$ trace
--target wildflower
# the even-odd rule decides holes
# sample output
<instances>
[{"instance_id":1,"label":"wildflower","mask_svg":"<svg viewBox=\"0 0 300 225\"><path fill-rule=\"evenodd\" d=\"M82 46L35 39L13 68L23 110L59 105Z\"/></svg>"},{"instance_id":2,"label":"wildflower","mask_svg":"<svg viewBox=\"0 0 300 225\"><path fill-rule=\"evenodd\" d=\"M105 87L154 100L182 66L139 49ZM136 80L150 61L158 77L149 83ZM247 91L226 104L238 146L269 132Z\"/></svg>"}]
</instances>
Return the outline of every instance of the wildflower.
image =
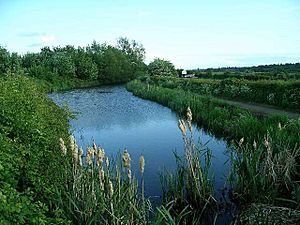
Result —
<instances>
[{"instance_id":1,"label":"wildflower","mask_svg":"<svg viewBox=\"0 0 300 225\"><path fill-rule=\"evenodd\" d=\"M282 130L282 127L280 121L278 125L279 130Z\"/></svg>"},{"instance_id":2,"label":"wildflower","mask_svg":"<svg viewBox=\"0 0 300 225\"><path fill-rule=\"evenodd\" d=\"M67 151L66 147L62 138L59 139L61 152L62 152L65 157L67 152Z\"/></svg>"},{"instance_id":3,"label":"wildflower","mask_svg":"<svg viewBox=\"0 0 300 225\"><path fill-rule=\"evenodd\" d=\"M130 167L131 160L130 155L127 150L128 149L125 149L122 156L123 161L124 165L125 168L129 169Z\"/></svg>"},{"instance_id":4,"label":"wildflower","mask_svg":"<svg viewBox=\"0 0 300 225\"><path fill-rule=\"evenodd\" d=\"M190 132L192 132L192 113L190 107L189 108L188 106L187 111L188 125Z\"/></svg>"},{"instance_id":5,"label":"wildflower","mask_svg":"<svg viewBox=\"0 0 300 225\"><path fill-rule=\"evenodd\" d=\"M245 137L241 138L239 142L239 146L241 147L244 141L244 138Z\"/></svg>"},{"instance_id":6,"label":"wildflower","mask_svg":"<svg viewBox=\"0 0 300 225\"><path fill-rule=\"evenodd\" d=\"M186 129L185 122L181 119L179 119L178 122L178 126L181 131L184 137L185 135L186 137Z\"/></svg>"},{"instance_id":7,"label":"wildflower","mask_svg":"<svg viewBox=\"0 0 300 225\"><path fill-rule=\"evenodd\" d=\"M145 156L141 155L139 161L140 172L143 174L144 173L145 161L144 157Z\"/></svg>"}]
</instances>

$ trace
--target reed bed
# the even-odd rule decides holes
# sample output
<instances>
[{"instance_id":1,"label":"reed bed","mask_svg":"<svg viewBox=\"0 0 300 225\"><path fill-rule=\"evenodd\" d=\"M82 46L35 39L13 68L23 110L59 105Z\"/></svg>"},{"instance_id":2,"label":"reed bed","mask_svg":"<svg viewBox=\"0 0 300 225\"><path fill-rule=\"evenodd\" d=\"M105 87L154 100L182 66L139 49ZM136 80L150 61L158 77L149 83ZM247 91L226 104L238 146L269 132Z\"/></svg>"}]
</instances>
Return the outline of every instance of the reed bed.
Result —
<instances>
[{"instance_id":1,"label":"reed bed","mask_svg":"<svg viewBox=\"0 0 300 225\"><path fill-rule=\"evenodd\" d=\"M56 206L64 211L64 214L72 224L128 224L132 225L137 224L147 224L149 219L149 215L151 211L151 205L148 200L144 196L144 192L140 193L138 181L134 177L131 170L131 160L129 152L125 149L120 159L110 159L106 156L103 148L97 147L96 143L86 149L85 156L83 149L78 147L74 138L70 136L68 148L66 146L63 139L60 139L60 144L61 152L65 169L62 174L64 182L64 190L57 190L59 193L59 197L56 202ZM145 161L143 156L140 157L140 172L143 176L145 165ZM143 180L140 182L142 190L144 190L144 183Z\"/></svg>"},{"instance_id":2,"label":"reed bed","mask_svg":"<svg viewBox=\"0 0 300 225\"><path fill-rule=\"evenodd\" d=\"M214 186L212 177L209 172L211 163L211 151L201 146L197 146L194 140L192 126L192 113L190 108L188 106L187 113L187 122L183 119L179 119L178 126L182 134L184 149L184 156L180 156L174 152L177 164L177 170L173 173L164 172L161 176L161 181L163 197L162 206L158 208L157 221L163 222L167 224L202 224L204 220L208 220L208 213L214 208L216 201L213 197Z\"/></svg>"}]
</instances>

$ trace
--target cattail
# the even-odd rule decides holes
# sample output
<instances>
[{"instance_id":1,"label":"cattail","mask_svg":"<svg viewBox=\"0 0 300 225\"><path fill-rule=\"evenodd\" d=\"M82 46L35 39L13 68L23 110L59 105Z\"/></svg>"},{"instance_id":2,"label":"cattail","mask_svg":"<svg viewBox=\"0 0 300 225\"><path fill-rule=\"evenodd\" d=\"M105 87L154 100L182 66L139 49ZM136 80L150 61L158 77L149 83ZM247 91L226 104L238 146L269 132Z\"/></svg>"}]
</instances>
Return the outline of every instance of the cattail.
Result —
<instances>
[{"instance_id":1,"label":"cattail","mask_svg":"<svg viewBox=\"0 0 300 225\"><path fill-rule=\"evenodd\" d=\"M181 131L184 137L185 135L186 137L186 128L184 120L180 119L178 121L178 126Z\"/></svg>"},{"instance_id":2,"label":"cattail","mask_svg":"<svg viewBox=\"0 0 300 225\"><path fill-rule=\"evenodd\" d=\"M73 153L72 151L73 155L73 162L76 167L78 163L78 148L76 144L77 143L73 143L75 144L75 147L73 149Z\"/></svg>"},{"instance_id":3,"label":"cattail","mask_svg":"<svg viewBox=\"0 0 300 225\"><path fill-rule=\"evenodd\" d=\"M70 149L72 153L74 152L76 147L75 140L74 136L72 135L70 135L69 138L69 143Z\"/></svg>"},{"instance_id":4,"label":"cattail","mask_svg":"<svg viewBox=\"0 0 300 225\"><path fill-rule=\"evenodd\" d=\"M254 139L253 145L254 149L257 149L257 144L255 140Z\"/></svg>"},{"instance_id":5,"label":"cattail","mask_svg":"<svg viewBox=\"0 0 300 225\"><path fill-rule=\"evenodd\" d=\"M127 171L127 175L130 182L131 181L132 175L131 170L129 168Z\"/></svg>"},{"instance_id":6,"label":"cattail","mask_svg":"<svg viewBox=\"0 0 300 225\"><path fill-rule=\"evenodd\" d=\"M239 142L238 145L239 143L239 147L241 147L244 141L244 137L242 137Z\"/></svg>"},{"instance_id":7,"label":"cattail","mask_svg":"<svg viewBox=\"0 0 300 225\"><path fill-rule=\"evenodd\" d=\"M60 148L63 155L66 156L67 150L67 149L62 138L59 139L60 144Z\"/></svg>"},{"instance_id":8,"label":"cattail","mask_svg":"<svg viewBox=\"0 0 300 225\"><path fill-rule=\"evenodd\" d=\"M113 187L113 185L110 179L108 182L108 194L110 198L112 197L114 192Z\"/></svg>"},{"instance_id":9,"label":"cattail","mask_svg":"<svg viewBox=\"0 0 300 225\"><path fill-rule=\"evenodd\" d=\"M78 155L79 163L80 166L82 166L82 163L83 151L82 147L80 147Z\"/></svg>"},{"instance_id":10,"label":"cattail","mask_svg":"<svg viewBox=\"0 0 300 225\"><path fill-rule=\"evenodd\" d=\"M96 151L97 162L96 160L97 166L103 165L102 164L105 157L105 152L103 148L98 148L97 153Z\"/></svg>"},{"instance_id":11,"label":"cattail","mask_svg":"<svg viewBox=\"0 0 300 225\"><path fill-rule=\"evenodd\" d=\"M124 165L125 168L130 169L130 165L131 161L130 155L127 150L128 149L125 149L122 156L123 161Z\"/></svg>"},{"instance_id":12,"label":"cattail","mask_svg":"<svg viewBox=\"0 0 300 225\"><path fill-rule=\"evenodd\" d=\"M188 126L188 127L191 133L192 131L192 113L190 107L188 107L187 110Z\"/></svg>"},{"instance_id":13,"label":"cattail","mask_svg":"<svg viewBox=\"0 0 300 225\"><path fill-rule=\"evenodd\" d=\"M97 151L97 147L95 141L93 141L93 149L95 153Z\"/></svg>"},{"instance_id":14,"label":"cattail","mask_svg":"<svg viewBox=\"0 0 300 225\"><path fill-rule=\"evenodd\" d=\"M144 173L145 161L144 157L145 156L141 155L139 161L140 172L143 174Z\"/></svg>"},{"instance_id":15,"label":"cattail","mask_svg":"<svg viewBox=\"0 0 300 225\"><path fill-rule=\"evenodd\" d=\"M270 144L268 140L267 141L267 137L266 139L265 137L264 144L266 148L270 148Z\"/></svg>"},{"instance_id":16,"label":"cattail","mask_svg":"<svg viewBox=\"0 0 300 225\"><path fill-rule=\"evenodd\" d=\"M103 190L104 190L104 179L105 177L103 168L101 168L98 173L100 185L100 189Z\"/></svg>"},{"instance_id":17,"label":"cattail","mask_svg":"<svg viewBox=\"0 0 300 225\"><path fill-rule=\"evenodd\" d=\"M93 164L92 163L92 149L89 147L88 146L86 158L86 163L89 165Z\"/></svg>"}]
</instances>

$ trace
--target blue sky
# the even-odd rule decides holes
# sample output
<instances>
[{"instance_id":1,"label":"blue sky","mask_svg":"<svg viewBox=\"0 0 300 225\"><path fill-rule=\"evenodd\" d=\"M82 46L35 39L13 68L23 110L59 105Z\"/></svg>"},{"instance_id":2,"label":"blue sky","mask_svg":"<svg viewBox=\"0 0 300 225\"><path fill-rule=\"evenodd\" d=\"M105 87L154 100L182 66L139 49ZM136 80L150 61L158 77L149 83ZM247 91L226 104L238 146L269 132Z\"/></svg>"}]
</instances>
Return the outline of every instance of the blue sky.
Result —
<instances>
[{"instance_id":1,"label":"blue sky","mask_svg":"<svg viewBox=\"0 0 300 225\"><path fill-rule=\"evenodd\" d=\"M241 66L293 62L300 62L300 0L180 0L96 0L92 1L60 0L0 0L0 44L9 50L21 53L38 51L42 46L54 46L70 44L76 46L85 46L95 40L100 43L106 42L115 45L117 37L124 36L142 43L146 49L146 62L151 61L155 56L172 61L177 67L186 68L200 68L230 66Z\"/></svg>"}]
</instances>

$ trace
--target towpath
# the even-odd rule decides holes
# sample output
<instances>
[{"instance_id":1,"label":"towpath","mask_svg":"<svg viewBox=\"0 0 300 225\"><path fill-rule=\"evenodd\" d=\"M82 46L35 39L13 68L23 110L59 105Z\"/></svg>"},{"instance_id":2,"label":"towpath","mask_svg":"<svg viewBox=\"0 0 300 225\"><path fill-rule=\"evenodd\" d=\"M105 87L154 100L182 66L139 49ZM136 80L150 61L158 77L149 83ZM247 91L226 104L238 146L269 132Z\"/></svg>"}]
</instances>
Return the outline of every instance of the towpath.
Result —
<instances>
[{"instance_id":1,"label":"towpath","mask_svg":"<svg viewBox=\"0 0 300 225\"><path fill-rule=\"evenodd\" d=\"M288 116L290 118L298 118L300 115L299 113L295 112L288 111L284 110L268 105L261 104L255 103L248 103L223 99L218 98L219 100L231 105L246 109L256 114L260 114L264 115L269 114L284 114Z\"/></svg>"}]
</instances>

